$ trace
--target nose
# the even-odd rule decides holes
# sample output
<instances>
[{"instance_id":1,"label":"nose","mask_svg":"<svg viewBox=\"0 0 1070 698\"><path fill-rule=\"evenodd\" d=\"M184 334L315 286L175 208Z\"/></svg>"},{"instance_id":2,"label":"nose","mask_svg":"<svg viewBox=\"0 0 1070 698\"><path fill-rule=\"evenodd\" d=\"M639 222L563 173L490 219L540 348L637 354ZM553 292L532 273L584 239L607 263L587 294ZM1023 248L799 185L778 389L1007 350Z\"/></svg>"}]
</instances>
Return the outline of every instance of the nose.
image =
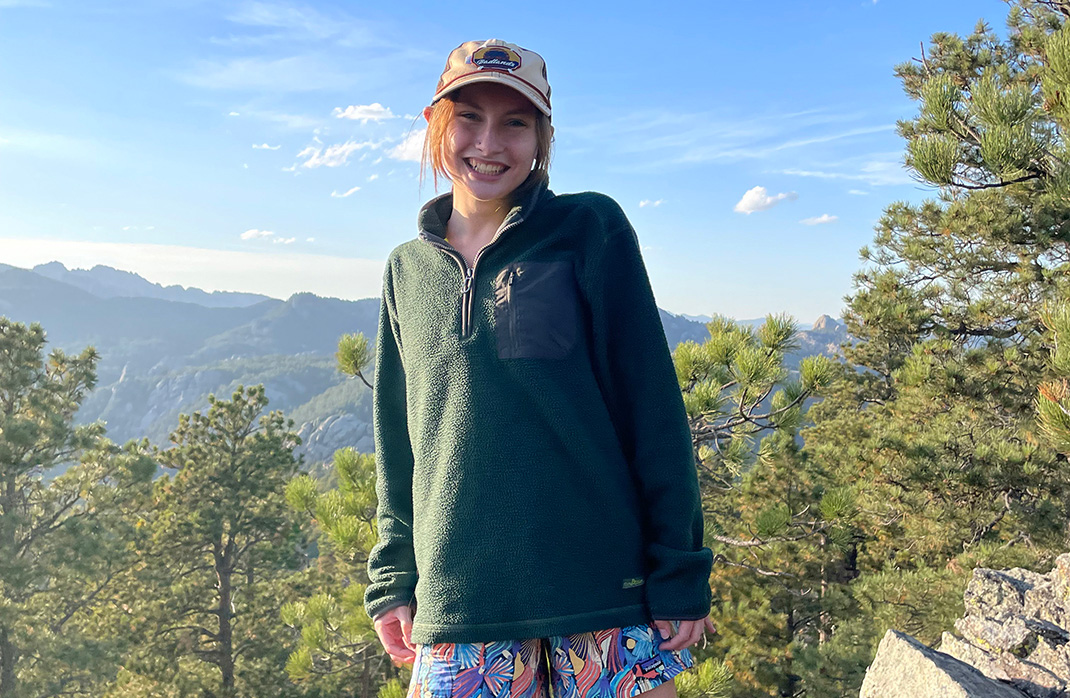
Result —
<instances>
[{"instance_id":1,"label":"nose","mask_svg":"<svg viewBox=\"0 0 1070 698\"><path fill-rule=\"evenodd\" d=\"M490 153L497 152L500 148L501 139L498 130L495 125L489 121L485 122L477 135L476 144L480 151L486 153Z\"/></svg>"}]
</instances>

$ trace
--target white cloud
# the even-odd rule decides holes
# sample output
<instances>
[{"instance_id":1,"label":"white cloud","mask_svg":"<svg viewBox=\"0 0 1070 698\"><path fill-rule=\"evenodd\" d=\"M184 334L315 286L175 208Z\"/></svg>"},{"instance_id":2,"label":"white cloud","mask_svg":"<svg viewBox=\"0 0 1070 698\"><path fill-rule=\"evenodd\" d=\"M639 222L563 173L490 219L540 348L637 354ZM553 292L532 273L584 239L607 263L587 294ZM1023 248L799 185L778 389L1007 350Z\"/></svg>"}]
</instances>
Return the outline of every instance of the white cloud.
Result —
<instances>
[{"instance_id":1,"label":"white cloud","mask_svg":"<svg viewBox=\"0 0 1070 698\"><path fill-rule=\"evenodd\" d=\"M868 192L856 189L850 189L847 193L851 195L862 196L868 195Z\"/></svg>"},{"instance_id":2,"label":"white cloud","mask_svg":"<svg viewBox=\"0 0 1070 698\"><path fill-rule=\"evenodd\" d=\"M388 107L376 102L369 105L351 105L343 109L337 106L331 114L337 118L342 118L354 120L359 120L363 123L370 121L379 121L396 117Z\"/></svg>"},{"instance_id":3,"label":"white cloud","mask_svg":"<svg viewBox=\"0 0 1070 698\"><path fill-rule=\"evenodd\" d=\"M270 231L254 229L249 229L241 234L241 240L247 240L268 237L275 235Z\"/></svg>"},{"instance_id":4,"label":"white cloud","mask_svg":"<svg viewBox=\"0 0 1070 698\"><path fill-rule=\"evenodd\" d=\"M821 170L788 169L778 170L780 174L826 179L853 181L863 182L871 186L888 186L909 184L913 181L901 161L882 154L874 154L861 158L852 158L833 166L839 171L829 169ZM854 171L842 171L842 169L848 169Z\"/></svg>"},{"instance_id":5,"label":"white cloud","mask_svg":"<svg viewBox=\"0 0 1070 698\"><path fill-rule=\"evenodd\" d=\"M264 247L257 250L228 250L142 243L111 243L74 240L44 239L39 236L32 238L0 238L4 263L26 268L51 261L59 261L69 268L89 268L101 264L137 273L154 283L199 287L206 291L225 290L260 293L277 298L287 298L296 292L311 292L321 296L347 299L378 298L381 294L383 259L344 258L332 255L303 253L289 248Z\"/></svg>"},{"instance_id":6,"label":"white cloud","mask_svg":"<svg viewBox=\"0 0 1070 698\"><path fill-rule=\"evenodd\" d=\"M746 192L733 209L737 212L748 214L759 211L767 210L783 200L795 200L799 196L794 192L779 193L771 197L763 186L756 186Z\"/></svg>"},{"instance_id":7,"label":"white cloud","mask_svg":"<svg viewBox=\"0 0 1070 698\"><path fill-rule=\"evenodd\" d=\"M273 243L280 244L292 244L296 239L294 236L289 238L277 238L273 240Z\"/></svg>"},{"instance_id":8,"label":"white cloud","mask_svg":"<svg viewBox=\"0 0 1070 698\"><path fill-rule=\"evenodd\" d=\"M421 129L417 130L410 130L400 144L388 151L387 156L395 160L416 162L420 162L422 157L424 138L426 133L426 129Z\"/></svg>"},{"instance_id":9,"label":"white cloud","mask_svg":"<svg viewBox=\"0 0 1070 698\"><path fill-rule=\"evenodd\" d=\"M331 146L325 149L310 146L298 153L297 158L307 158L301 167L314 168L322 166L333 167L344 165L353 153L366 148L377 149L381 146L381 142L371 141L360 142L351 140L344 143Z\"/></svg>"},{"instance_id":10,"label":"white cloud","mask_svg":"<svg viewBox=\"0 0 1070 698\"><path fill-rule=\"evenodd\" d=\"M277 150L281 148L281 145L271 146L265 143L260 145L254 144L252 146L253 149Z\"/></svg>"},{"instance_id":11,"label":"white cloud","mask_svg":"<svg viewBox=\"0 0 1070 698\"><path fill-rule=\"evenodd\" d=\"M379 178L379 174L376 173L369 176L367 181L369 182L377 180Z\"/></svg>"},{"instance_id":12,"label":"white cloud","mask_svg":"<svg viewBox=\"0 0 1070 698\"><path fill-rule=\"evenodd\" d=\"M242 166L244 169L248 169L248 167L249 167L247 163L243 163Z\"/></svg>"},{"instance_id":13,"label":"white cloud","mask_svg":"<svg viewBox=\"0 0 1070 698\"><path fill-rule=\"evenodd\" d=\"M383 158L384 157L380 156L370 164L376 165L382 162Z\"/></svg>"},{"instance_id":14,"label":"white cloud","mask_svg":"<svg viewBox=\"0 0 1070 698\"><path fill-rule=\"evenodd\" d=\"M662 198L657 200L643 200L639 202L640 209L648 206L653 207L657 207L661 205L664 201Z\"/></svg>"},{"instance_id":15,"label":"white cloud","mask_svg":"<svg viewBox=\"0 0 1070 698\"><path fill-rule=\"evenodd\" d=\"M228 115L229 116L235 117L240 116L239 112L234 111L230 111Z\"/></svg>"},{"instance_id":16,"label":"white cloud","mask_svg":"<svg viewBox=\"0 0 1070 698\"><path fill-rule=\"evenodd\" d=\"M825 213L819 216L807 218L800 221L800 223L811 226L815 225L831 223L838 220L838 216Z\"/></svg>"},{"instance_id":17,"label":"white cloud","mask_svg":"<svg viewBox=\"0 0 1070 698\"><path fill-rule=\"evenodd\" d=\"M361 189L361 186L356 186L343 193L339 193L336 191L332 191L331 196L337 198L343 198L347 197Z\"/></svg>"},{"instance_id":18,"label":"white cloud","mask_svg":"<svg viewBox=\"0 0 1070 698\"><path fill-rule=\"evenodd\" d=\"M306 242L312 243L316 240L315 239L314 237L308 237L307 239L306 237Z\"/></svg>"}]
</instances>

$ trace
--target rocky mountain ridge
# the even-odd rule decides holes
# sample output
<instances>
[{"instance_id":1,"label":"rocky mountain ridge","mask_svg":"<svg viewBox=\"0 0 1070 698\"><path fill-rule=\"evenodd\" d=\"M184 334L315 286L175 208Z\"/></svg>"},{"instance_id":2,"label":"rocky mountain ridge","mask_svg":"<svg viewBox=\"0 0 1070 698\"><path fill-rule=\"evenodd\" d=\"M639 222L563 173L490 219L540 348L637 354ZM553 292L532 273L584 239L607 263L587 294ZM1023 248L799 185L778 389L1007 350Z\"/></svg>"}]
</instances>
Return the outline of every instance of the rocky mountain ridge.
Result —
<instances>
[{"instance_id":1,"label":"rocky mountain ridge","mask_svg":"<svg viewBox=\"0 0 1070 698\"><path fill-rule=\"evenodd\" d=\"M379 298L348 301L299 293L284 301L250 294L207 294L196 288L162 287L132 273L105 267L72 271L55 261L31 270L0 264L0 314L23 323L40 322L48 334L49 347L76 353L92 344L100 355L97 387L81 407L79 422L105 420L109 438L118 442L144 436L163 446L179 415L205 407L209 393L228 398L238 385L264 384L271 407L292 417L303 442L300 451L310 463L327 461L338 447L353 446L370 451L370 394L359 380L349 379L335 370L334 352L341 334L359 332L374 343L379 307ZM788 357L789 368L810 353L834 353L846 337L846 330L824 323L820 329L799 332L799 349ZM704 324L661 310L662 325L671 348L686 340L702 342L709 336ZM181 290L178 301L165 295Z\"/></svg>"},{"instance_id":2,"label":"rocky mountain ridge","mask_svg":"<svg viewBox=\"0 0 1070 698\"><path fill-rule=\"evenodd\" d=\"M964 594L966 614L954 624L956 633L944 632L938 650L930 649L905 633L888 630L866 675L859 698L1064 698L1070 694L1070 552L1058 557L1052 570L1046 575L1018 568L1004 571L976 568Z\"/></svg>"}]
</instances>

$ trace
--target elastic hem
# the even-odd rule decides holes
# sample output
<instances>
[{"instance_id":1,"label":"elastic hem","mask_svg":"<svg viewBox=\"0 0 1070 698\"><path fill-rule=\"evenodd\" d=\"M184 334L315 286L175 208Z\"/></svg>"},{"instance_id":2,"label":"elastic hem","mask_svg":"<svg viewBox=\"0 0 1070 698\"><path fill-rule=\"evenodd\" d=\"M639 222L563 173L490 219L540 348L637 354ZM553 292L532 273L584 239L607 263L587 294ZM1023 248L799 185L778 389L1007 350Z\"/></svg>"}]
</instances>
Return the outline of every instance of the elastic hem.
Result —
<instances>
[{"instance_id":1,"label":"elastic hem","mask_svg":"<svg viewBox=\"0 0 1070 698\"><path fill-rule=\"evenodd\" d=\"M649 623L651 619L645 605L640 604L588 613L553 617L528 621L466 625L454 625L413 622L411 638L414 644L455 643L473 643L528 639L584 633L610 628Z\"/></svg>"}]
</instances>

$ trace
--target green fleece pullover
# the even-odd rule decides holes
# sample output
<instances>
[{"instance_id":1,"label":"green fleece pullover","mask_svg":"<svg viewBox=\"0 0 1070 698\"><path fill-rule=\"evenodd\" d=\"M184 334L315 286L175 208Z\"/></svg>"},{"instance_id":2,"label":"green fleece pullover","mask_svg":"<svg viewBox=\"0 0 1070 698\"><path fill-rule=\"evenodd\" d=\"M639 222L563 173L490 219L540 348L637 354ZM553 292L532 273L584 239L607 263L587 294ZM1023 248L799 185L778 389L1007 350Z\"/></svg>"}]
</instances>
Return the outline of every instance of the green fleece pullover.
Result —
<instances>
[{"instance_id":1,"label":"green fleece pullover","mask_svg":"<svg viewBox=\"0 0 1070 698\"><path fill-rule=\"evenodd\" d=\"M444 239L452 204L450 193L432 200L420 212L418 237L393 249L385 270L374 374L374 407L379 539L369 558L365 607L370 617L415 600L414 643L481 642L572 634L647 622L704 618L710 610L712 552L702 546L702 514L690 431L669 350L635 233L618 204L596 192L556 196L542 185L511 213L471 267Z\"/></svg>"}]
</instances>

